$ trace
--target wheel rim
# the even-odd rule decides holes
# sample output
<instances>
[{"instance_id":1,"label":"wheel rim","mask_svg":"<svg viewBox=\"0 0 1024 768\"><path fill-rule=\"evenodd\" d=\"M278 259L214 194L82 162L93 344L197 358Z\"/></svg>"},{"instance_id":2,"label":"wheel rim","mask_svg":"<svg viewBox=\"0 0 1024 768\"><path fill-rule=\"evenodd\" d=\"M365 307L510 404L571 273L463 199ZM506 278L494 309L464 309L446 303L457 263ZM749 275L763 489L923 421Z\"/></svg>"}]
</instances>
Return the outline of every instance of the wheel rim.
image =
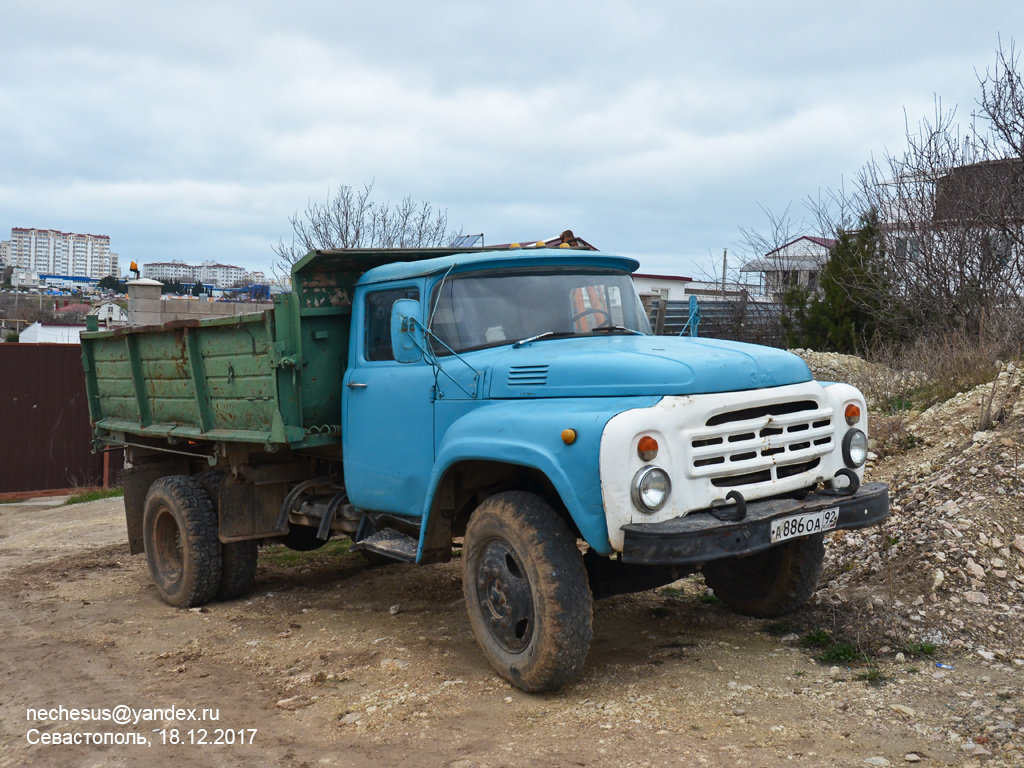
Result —
<instances>
[{"instance_id":1,"label":"wheel rim","mask_svg":"<svg viewBox=\"0 0 1024 768\"><path fill-rule=\"evenodd\" d=\"M153 525L155 550L154 555L157 569L166 584L175 584L181 577L183 572L184 556L181 534L177 521L167 507L161 507L156 513Z\"/></svg>"},{"instance_id":2,"label":"wheel rim","mask_svg":"<svg viewBox=\"0 0 1024 768\"><path fill-rule=\"evenodd\" d=\"M480 609L490 635L502 648L511 653L523 652L532 639L535 620L534 605L531 587L521 560L509 544L502 539L492 539L483 544L476 575L477 596Z\"/></svg>"}]
</instances>

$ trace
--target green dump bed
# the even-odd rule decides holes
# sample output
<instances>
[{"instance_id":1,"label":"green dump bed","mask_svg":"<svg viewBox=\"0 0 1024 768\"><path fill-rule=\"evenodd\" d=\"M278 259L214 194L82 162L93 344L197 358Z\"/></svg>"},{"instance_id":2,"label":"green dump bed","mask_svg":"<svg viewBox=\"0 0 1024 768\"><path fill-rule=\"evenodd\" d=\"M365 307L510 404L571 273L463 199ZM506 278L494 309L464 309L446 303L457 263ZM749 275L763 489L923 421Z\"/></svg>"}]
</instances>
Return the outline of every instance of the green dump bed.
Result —
<instances>
[{"instance_id":1,"label":"green dump bed","mask_svg":"<svg viewBox=\"0 0 1024 768\"><path fill-rule=\"evenodd\" d=\"M110 432L179 439L290 445L296 449L338 443L340 434L340 384L347 356L349 315L341 306L303 318L292 293L276 297L274 309L242 316L170 322L159 326L136 326L82 335L82 350L91 418L100 439Z\"/></svg>"},{"instance_id":2,"label":"green dump bed","mask_svg":"<svg viewBox=\"0 0 1024 768\"><path fill-rule=\"evenodd\" d=\"M275 296L274 309L248 315L172 322L157 326L136 326L82 334L82 350L91 420L100 443L131 442L110 433L172 439L251 443L305 449L341 446L341 384L347 361L352 298L355 283L365 270L387 263L420 260L460 252L454 249L359 249L312 252L293 266L292 293Z\"/></svg>"}]
</instances>

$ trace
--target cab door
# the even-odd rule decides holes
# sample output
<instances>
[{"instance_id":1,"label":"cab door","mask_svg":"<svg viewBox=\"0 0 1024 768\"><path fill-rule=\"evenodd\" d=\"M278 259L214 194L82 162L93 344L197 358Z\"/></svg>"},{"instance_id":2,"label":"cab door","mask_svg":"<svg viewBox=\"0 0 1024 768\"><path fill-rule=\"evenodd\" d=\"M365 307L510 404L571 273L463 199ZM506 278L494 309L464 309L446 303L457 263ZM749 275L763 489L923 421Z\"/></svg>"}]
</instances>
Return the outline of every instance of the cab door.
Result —
<instances>
[{"instance_id":1,"label":"cab door","mask_svg":"<svg viewBox=\"0 0 1024 768\"><path fill-rule=\"evenodd\" d=\"M421 299L421 288L416 282L359 287L355 298L351 363L344 377L342 398L345 417L343 429L344 473L349 500L359 509L415 516L421 516L434 456L433 421L434 370L426 361L404 364L395 361L391 348L390 319L393 302L403 298Z\"/></svg>"}]
</instances>

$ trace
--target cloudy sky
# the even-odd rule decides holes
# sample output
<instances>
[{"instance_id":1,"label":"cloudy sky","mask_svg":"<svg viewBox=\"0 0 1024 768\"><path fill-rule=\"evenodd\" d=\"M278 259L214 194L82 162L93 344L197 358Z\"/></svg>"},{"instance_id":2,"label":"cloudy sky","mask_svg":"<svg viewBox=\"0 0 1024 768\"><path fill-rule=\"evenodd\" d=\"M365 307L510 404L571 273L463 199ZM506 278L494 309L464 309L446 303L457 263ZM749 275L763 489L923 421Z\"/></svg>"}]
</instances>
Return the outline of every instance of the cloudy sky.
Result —
<instances>
[{"instance_id":1,"label":"cloudy sky","mask_svg":"<svg viewBox=\"0 0 1024 768\"><path fill-rule=\"evenodd\" d=\"M710 276L725 247L739 259L740 227L764 227L763 208L802 215L800 200L839 184L871 156L902 147L905 124L933 112L936 94L968 120L978 95L977 74L993 64L998 38L1024 37L1024 2L1002 2L688 2L390 2L212 2L63 2L0 0L0 239L16 226L108 234L122 261L215 259L269 272L273 243L290 235L288 217L342 185L374 182L374 198L396 202L408 194L447 210L451 224L495 242L550 237L569 227L605 251L636 255L645 271Z\"/></svg>"}]
</instances>

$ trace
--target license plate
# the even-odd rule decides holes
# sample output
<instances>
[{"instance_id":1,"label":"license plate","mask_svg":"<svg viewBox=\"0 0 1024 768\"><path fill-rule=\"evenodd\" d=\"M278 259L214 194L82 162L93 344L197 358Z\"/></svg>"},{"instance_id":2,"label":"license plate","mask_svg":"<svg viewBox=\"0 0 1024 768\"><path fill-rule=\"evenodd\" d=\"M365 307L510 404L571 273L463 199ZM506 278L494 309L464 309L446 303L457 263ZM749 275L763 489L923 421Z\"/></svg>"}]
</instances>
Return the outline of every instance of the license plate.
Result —
<instances>
[{"instance_id":1,"label":"license plate","mask_svg":"<svg viewBox=\"0 0 1024 768\"><path fill-rule=\"evenodd\" d=\"M830 508L819 511L775 520L771 522L770 537L773 544L785 540L827 531L835 528L838 522L839 512L838 508Z\"/></svg>"}]
</instances>

